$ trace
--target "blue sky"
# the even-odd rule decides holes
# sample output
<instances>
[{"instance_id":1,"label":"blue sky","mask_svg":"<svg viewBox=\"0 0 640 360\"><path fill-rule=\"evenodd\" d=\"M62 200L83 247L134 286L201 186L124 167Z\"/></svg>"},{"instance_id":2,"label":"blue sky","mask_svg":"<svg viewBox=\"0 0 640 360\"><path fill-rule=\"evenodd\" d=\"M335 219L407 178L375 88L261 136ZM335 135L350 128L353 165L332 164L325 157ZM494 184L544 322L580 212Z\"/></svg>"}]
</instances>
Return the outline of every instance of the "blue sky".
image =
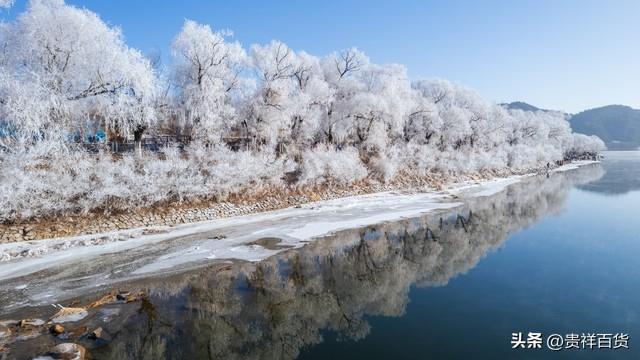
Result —
<instances>
[{"instance_id":1,"label":"blue sky","mask_svg":"<svg viewBox=\"0 0 640 360\"><path fill-rule=\"evenodd\" d=\"M611 103L624 104L640 108L640 0L559 0L405 1L358 0L346 1L224 1L184 0L180 1L106 0L66 0L72 4L83 6L96 12L107 22L121 27L129 44L146 52L158 50L168 59L170 43L186 18L211 25L215 29L224 28L234 30L235 38L245 45L279 39L296 49L322 56L334 50L355 46L366 52L375 63L397 62L407 65L411 78L441 77L466 85L479 91L484 97L497 102L520 100L529 102L537 106L574 112ZM11 19L25 7L26 0L17 0L15 7L1 13L1 18Z\"/></svg>"}]
</instances>

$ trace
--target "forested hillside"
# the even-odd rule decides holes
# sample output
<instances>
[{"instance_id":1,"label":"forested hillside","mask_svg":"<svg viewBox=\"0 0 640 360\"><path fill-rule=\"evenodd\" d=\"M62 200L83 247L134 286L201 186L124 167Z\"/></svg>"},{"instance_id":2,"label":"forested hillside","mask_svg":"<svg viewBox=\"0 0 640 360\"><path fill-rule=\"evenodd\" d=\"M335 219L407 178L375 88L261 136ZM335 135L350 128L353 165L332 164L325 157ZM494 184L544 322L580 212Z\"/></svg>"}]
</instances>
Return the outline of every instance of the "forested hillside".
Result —
<instances>
[{"instance_id":1,"label":"forested hillside","mask_svg":"<svg viewBox=\"0 0 640 360\"><path fill-rule=\"evenodd\" d=\"M604 141L609 149L634 150L640 148L640 110L634 109L630 107L621 105L611 105L603 107L587 110L572 116L569 120L574 131L589 135L596 135Z\"/></svg>"}]
</instances>

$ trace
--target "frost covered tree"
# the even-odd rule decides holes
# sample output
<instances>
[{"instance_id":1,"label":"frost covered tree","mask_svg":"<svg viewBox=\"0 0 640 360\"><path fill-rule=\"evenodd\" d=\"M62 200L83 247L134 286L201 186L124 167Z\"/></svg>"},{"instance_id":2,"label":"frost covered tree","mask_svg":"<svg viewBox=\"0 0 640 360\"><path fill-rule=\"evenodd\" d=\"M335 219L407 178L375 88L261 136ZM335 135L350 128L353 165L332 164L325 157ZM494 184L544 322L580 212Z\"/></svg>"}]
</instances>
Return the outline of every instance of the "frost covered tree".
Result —
<instances>
[{"instance_id":1,"label":"frost covered tree","mask_svg":"<svg viewBox=\"0 0 640 360\"><path fill-rule=\"evenodd\" d=\"M228 42L231 35L230 31L219 31L215 32L207 25L199 24L188 19L184 24L182 29L175 39L172 46L174 63L174 80L178 89L178 110L186 125L193 127L195 137L214 143L220 143L224 132L230 128L237 119L236 108L233 103L241 94L244 85L240 76L247 63L247 54L238 42Z\"/></svg>"},{"instance_id":2,"label":"frost covered tree","mask_svg":"<svg viewBox=\"0 0 640 360\"><path fill-rule=\"evenodd\" d=\"M264 142L270 148L277 145L280 152L287 148L291 151L301 150L318 144L321 119L326 116L327 106L332 96L332 90L323 77L320 59L304 52L297 53L280 42L274 41L265 46L254 45L250 51L259 85L248 108L246 124L249 130L260 142Z\"/></svg>"},{"instance_id":3,"label":"frost covered tree","mask_svg":"<svg viewBox=\"0 0 640 360\"><path fill-rule=\"evenodd\" d=\"M323 142L321 130L322 123L327 117L327 109L334 96L334 91L325 79L322 70L321 59L303 51L296 54L292 73L294 85L294 89L292 93L293 114L290 120L290 134L291 142L299 148L307 148L315 146Z\"/></svg>"},{"instance_id":4,"label":"frost covered tree","mask_svg":"<svg viewBox=\"0 0 640 360\"><path fill-rule=\"evenodd\" d=\"M154 112L150 101L156 88L156 77L149 61L138 51L127 47L119 29L107 26L94 12L65 4L63 0L31 0L27 9L16 21L5 25L2 32L7 35L4 39L4 50L1 55L0 93L3 98L1 111L5 120L18 131L39 137L70 136L71 132L80 131L86 121L97 121L116 134L125 135L149 126L155 121Z\"/></svg>"},{"instance_id":5,"label":"frost covered tree","mask_svg":"<svg viewBox=\"0 0 640 360\"><path fill-rule=\"evenodd\" d=\"M326 142L339 144L347 141L350 125L349 114L345 113L346 108L343 104L351 100L354 94L353 90L357 85L357 80L352 79L369 61L365 54L354 48L331 54L321 60L321 64L325 80L329 85L332 90L333 95L327 105L327 116L323 118L320 126Z\"/></svg>"},{"instance_id":6,"label":"frost covered tree","mask_svg":"<svg viewBox=\"0 0 640 360\"><path fill-rule=\"evenodd\" d=\"M258 85L254 95L248 108L245 126L249 134L256 139L257 143L266 145L268 149L272 149L276 146L282 147L288 139L289 131L289 126L292 116L293 105L291 101L291 96L295 88L292 78L295 64L295 53L283 43L278 41L273 41L265 46L253 45L250 53Z\"/></svg>"}]
</instances>

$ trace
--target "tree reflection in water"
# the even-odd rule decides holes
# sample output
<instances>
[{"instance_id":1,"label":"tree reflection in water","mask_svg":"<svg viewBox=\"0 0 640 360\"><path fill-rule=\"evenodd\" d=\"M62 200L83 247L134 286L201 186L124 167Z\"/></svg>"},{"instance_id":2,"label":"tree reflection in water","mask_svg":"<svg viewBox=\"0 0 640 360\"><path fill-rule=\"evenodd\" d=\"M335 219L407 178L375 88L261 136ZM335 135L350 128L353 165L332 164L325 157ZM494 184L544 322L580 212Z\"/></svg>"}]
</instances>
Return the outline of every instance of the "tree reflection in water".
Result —
<instances>
[{"instance_id":1,"label":"tree reflection in water","mask_svg":"<svg viewBox=\"0 0 640 360\"><path fill-rule=\"evenodd\" d=\"M640 152L636 151L615 151L606 153L606 160L602 164L605 174L596 181L581 185L580 189L604 195L615 196L623 195L629 192L640 190Z\"/></svg>"},{"instance_id":2,"label":"tree reflection in water","mask_svg":"<svg viewBox=\"0 0 640 360\"><path fill-rule=\"evenodd\" d=\"M330 330L347 339L361 339L371 331L365 316L402 316L408 304L410 286L445 286L451 278L473 269L484 255L500 247L511 234L536 222L542 217L559 212L562 208L569 189L577 184L583 184L601 177L603 173L601 166L588 166L577 170L554 175L549 178L536 177L511 186L506 190L493 196L471 199L461 208L397 222L344 231L308 245L301 249L284 252L258 263L238 263L216 266L171 277L144 282L149 296L138 311L123 311L117 321L111 322L113 338L109 345L91 350L93 357L103 359L209 358L240 359L295 359L302 349L322 342L322 331Z\"/></svg>"}]
</instances>

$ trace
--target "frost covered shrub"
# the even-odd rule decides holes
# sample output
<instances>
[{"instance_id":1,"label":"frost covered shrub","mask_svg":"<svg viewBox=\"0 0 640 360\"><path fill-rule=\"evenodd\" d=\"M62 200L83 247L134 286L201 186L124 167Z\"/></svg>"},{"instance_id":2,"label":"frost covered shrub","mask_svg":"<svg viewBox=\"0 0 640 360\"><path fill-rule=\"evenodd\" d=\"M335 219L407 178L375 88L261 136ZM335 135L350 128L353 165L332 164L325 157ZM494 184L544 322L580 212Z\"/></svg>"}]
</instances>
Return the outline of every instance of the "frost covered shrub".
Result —
<instances>
[{"instance_id":1,"label":"frost covered shrub","mask_svg":"<svg viewBox=\"0 0 640 360\"><path fill-rule=\"evenodd\" d=\"M11 152L0 152L0 219L4 220L68 212L88 211L96 209L128 209L150 206L163 201L180 201L205 197L223 196L236 192L259 188L266 185L282 185L281 177L285 170L286 161L264 153L236 152L221 148L204 149L198 146L189 147L185 153L171 147L163 149L161 154L145 152L141 155L130 153L116 159L109 153L90 154L79 149L61 148L57 142L41 141L32 146L20 147Z\"/></svg>"},{"instance_id":2,"label":"frost covered shrub","mask_svg":"<svg viewBox=\"0 0 640 360\"><path fill-rule=\"evenodd\" d=\"M401 162L400 149L396 147L392 147L384 151L379 153L371 158L370 159L368 165L370 169L370 173L376 178L385 181L389 181L394 178L398 171L403 165Z\"/></svg>"},{"instance_id":3,"label":"frost covered shrub","mask_svg":"<svg viewBox=\"0 0 640 360\"><path fill-rule=\"evenodd\" d=\"M499 149L495 150L497 151L491 152L474 152L472 156L471 163L475 164L475 170L491 170L504 169L507 165L507 153Z\"/></svg>"},{"instance_id":4,"label":"frost covered shrub","mask_svg":"<svg viewBox=\"0 0 640 360\"><path fill-rule=\"evenodd\" d=\"M277 159L274 153L243 151L234 152L222 145L204 149L201 144L188 147L186 152L188 158L195 162L193 166L206 174L205 185L209 191L217 191L223 193L239 192L255 185L282 185L281 178L287 168L288 164L284 158Z\"/></svg>"},{"instance_id":5,"label":"frost covered shrub","mask_svg":"<svg viewBox=\"0 0 640 360\"><path fill-rule=\"evenodd\" d=\"M57 142L45 141L40 141L31 146L16 143L10 151L0 151L0 217L4 219L16 217L26 217L51 212L60 212L69 208L68 203L74 199L82 198L91 190L87 182L78 180L87 171L91 171L91 162L80 152L62 147Z\"/></svg>"},{"instance_id":6,"label":"frost covered shrub","mask_svg":"<svg viewBox=\"0 0 640 360\"><path fill-rule=\"evenodd\" d=\"M424 176L435 170L438 151L431 146L419 144L414 142L408 142L410 143L394 145L395 160L399 165L397 170L406 172L406 173L417 176Z\"/></svg>"},{"instance_id":7,"label":"frost covered shrub","mask_svg":"<svg viewBox=\"0 0 640 360\"><path fill-rule=\"evenodd\" d=\"M359 157L358 150L350 146L339 151L333 148L323 147L319 147L303 151L302 172L300 180L300 184L317 184L331 182L341 184L349 184L367 177L367 171Z\"/></svg>"},{"instance_id":8,"label":"frost covered shrub","mask_svg":"<svg viewBox=\"0 0 640 360\"><path fill-rule=\"evenodd\" d=\"M556 160L563 159L563 154L561 150L548 144L542 144L536 147L521 145L517 145L513 147L512 151L509 152L508 157L507 167L518 170L529 169L541 166L545 166L548 163L552 163Z\"/></svg>"},{"instance_id":9,"label":"frost covered shrub","mask_svg":"<svg viewBox=\"0 0 640 360\"><path fill-rule=\"evenodd\" d=\"M591 153L606 150L606 146L602 140L595 135L589 136L582 134L573 134L572 142L571 147L568 151L576 154Z\"/></svg>"}]
</instances>

